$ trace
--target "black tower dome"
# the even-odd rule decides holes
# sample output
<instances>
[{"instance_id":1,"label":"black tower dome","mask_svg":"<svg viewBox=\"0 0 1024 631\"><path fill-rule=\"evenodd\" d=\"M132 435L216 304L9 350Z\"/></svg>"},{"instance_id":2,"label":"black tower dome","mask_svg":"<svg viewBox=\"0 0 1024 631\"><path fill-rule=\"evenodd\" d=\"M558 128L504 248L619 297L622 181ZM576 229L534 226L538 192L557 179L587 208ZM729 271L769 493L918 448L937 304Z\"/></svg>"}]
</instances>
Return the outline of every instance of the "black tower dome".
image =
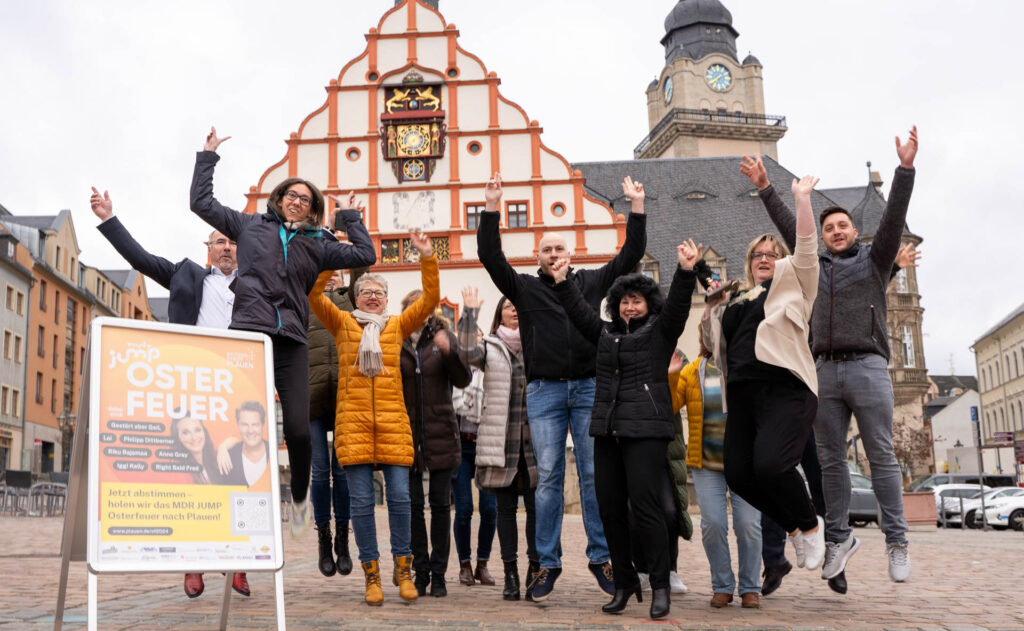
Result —
<instances>
[{"instance_id":1,"label":"black tower dome","mask_svg":"<svg viewBox=\"0 0 1024 631\"><path fill-rule=\"evenodd\" d=\"M666 61L681 57L699 59L711 53L722 53L736 60L736 39L738 32L732 27L732 15L719 0L680 0L665 19L665 28L666 34L661 41L666 51Z\"/></svg>"}]
</instances>

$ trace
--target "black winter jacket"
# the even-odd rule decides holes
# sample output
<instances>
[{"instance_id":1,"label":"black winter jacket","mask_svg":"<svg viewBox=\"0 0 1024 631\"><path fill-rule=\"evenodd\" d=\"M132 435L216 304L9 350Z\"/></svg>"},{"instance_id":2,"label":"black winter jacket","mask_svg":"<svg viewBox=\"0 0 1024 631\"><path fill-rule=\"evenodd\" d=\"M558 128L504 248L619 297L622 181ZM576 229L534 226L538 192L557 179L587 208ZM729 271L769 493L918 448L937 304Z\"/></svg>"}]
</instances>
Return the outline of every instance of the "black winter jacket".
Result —
<instances>
[{"instance_id":1,"label":"black winter jacket","mask_svg":"<svg viewBox=\"0 0 1024 631\"><path fill-rule=\"evenodd\" d=\"M555 292L553 278L539 270L533 275L517 273L508 262L502 251L498 212L481 212L477 235L479 258L499 291L513 303L518 313L528 382L539 379L579 379L593 377L595 373L595 349L593 343L572 326ZM570 270L567 280L578 288L586 303L596 310L615 279L631 272L643 256L646 246L646 214L630 213L627 223L625 241L619 253L604 266L593 270Z\"/></svg>"},{"instance_id":2,"label":"black winter jacket","mask_svg":"<svg viewBox=\"0 0 1024 631\"><path fill-rule=\"evenodd\" d=\"M471 372L459 357L457 337L432 317L426 323L415 347L410 338L403 342L400 361L404 399L411 427L415 454L412 468L416 471L440 471L457 468L461 461L461 447L459 427L452 401L452 387L467 387L471 380ZM434 335L439 331L448 336L449 353L445 356L433 342Z\"/></svg>"},{"instance_id":3,"label":"black winter jacket","mask_svg":"<svg viewBox=\"0 0 1024 631\"><path fill-rule=\"evenodd\" d=\"M597 375L595 396L590 425L590 435L596 437L673 439L675 434L671 393L667 376L669 361L688 318L696 277L693 272L677 267L665 306L661 307L660 295L647 297L649 311L645 317L631 319L628 324L617 315L618 305L609 300L608 308L616 314L611 323L601 320L596 311L587 304L575 284L567 281L554 286L569 317L585 338L597 344ZM649 286L655 292L661 292L652 281Z\"/></svg>"},{"instance_id":4,"label":"black winter jacket","mask_svg":"<svg viewBox=\"0 0 1024 631\"><path fill-rule=\"evenodd\" d=\"M308 295L320 272L326 269L347 269L372 265L376 259L372 242L357 210L342 210L341 215L347 226L348 244L338 242L332 233L326 229L288 232L277 213L269 208L264 214L244 214L222 205L213 196L213 171L219 157L215 152L203 151L197 154L191 189L191 209L212 227L237 242L238 269L234 289L235 296L231 328L283 336L305 345L309 311Z\"/></svg>"}]
</instances>

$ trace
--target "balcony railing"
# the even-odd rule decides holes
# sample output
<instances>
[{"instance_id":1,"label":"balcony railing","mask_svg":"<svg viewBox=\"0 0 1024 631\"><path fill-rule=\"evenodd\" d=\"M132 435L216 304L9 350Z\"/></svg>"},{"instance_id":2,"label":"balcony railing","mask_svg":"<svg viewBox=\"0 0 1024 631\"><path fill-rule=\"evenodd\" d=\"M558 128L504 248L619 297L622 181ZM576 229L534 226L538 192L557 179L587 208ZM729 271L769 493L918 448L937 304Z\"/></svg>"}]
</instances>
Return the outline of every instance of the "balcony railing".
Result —
<instances>
[{"instance_id":1,"label":"balcony railing","mask_svg":"<svg viewBox=\"0 0 1024 631\"><path fill-rule=\"evenodd\" d=\"M715 111L678 108L672 108L634 150L635 157L647 148L653 139L659 135L665 128L677 121L685 121L723 123L764 127L786 128L786 118L782 116L733 112L722 110Z\"/></svg>"}]
</instances>

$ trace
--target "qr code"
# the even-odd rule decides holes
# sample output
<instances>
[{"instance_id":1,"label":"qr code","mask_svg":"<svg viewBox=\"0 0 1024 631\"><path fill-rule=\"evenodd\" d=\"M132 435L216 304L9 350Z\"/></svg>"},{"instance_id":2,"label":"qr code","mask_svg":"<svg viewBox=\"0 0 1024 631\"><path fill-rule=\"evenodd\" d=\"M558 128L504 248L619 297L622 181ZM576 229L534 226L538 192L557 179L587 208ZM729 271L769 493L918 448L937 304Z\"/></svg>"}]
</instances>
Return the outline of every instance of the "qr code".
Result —
<instances>
[{"instance_id":1,"label":"qr code","mask_svg":"<svg viewBox=\"0 0 1024 631\"><path fill-rule=\"evenodd\" d=\"M270 493L234 492L230 494L231 514L231 534L237 536L270 533L272 520L272 498Z\"/></svg>"}]
</instances>

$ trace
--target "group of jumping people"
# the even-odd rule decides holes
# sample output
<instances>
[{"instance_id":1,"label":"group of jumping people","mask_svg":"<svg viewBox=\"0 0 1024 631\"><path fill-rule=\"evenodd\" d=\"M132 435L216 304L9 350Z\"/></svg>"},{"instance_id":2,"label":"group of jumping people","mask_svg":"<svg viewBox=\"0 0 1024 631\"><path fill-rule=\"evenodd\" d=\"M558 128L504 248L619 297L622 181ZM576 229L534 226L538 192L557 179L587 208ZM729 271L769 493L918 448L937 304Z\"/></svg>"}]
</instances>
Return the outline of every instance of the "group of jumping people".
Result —
<instances>
[{"instance_id":1,"label":"group of jumping people","mask_svg":"<svg viewBox=\"0 0 1024 631\"><path fill-rule=\"evenodd\" d=\"M879 505L892 581L906 581L910 573L899 469L892 448L893 395L887 364L886 288L895 269L915 265L917 253L900 243L914 178L917 130L896 145L899 163L884 214L871 242L862 242L848 210L830 205L815 218L811 200L816 178L807 176L791 182L796 213L789 210L758 157L744 157L739 169L752 181L779 233L757 235L747 248L743 280L720 280L703 259L703 244L681 238L667 297L653 279L635 271L646 249L645 186L626 176L621 189L631 204L624 243L611 261L594 269L572 268L566 239L546 232L537 244L538 271L518 273L503 254L500 229L501 175L487 181L477 232L479 260L501 295L486 333L478 287L466 287L457 327L439 314L439 268L429 236L414 230L408 240L419 256L421 287L405 296L397 313L390 313L388 279L370 268L377 259L355 195L329 201L311 181L288 177L270 192L265 213L245 214L222 205L213 195L213 175L222 138L212 128L194 166L190 209L214 228L207 243L210 266L170 261L147 253L113 216L110 195L94 189L91 204L101 231L133 267L170 290L168 313L171 322L266 333L273 343L274 372L291 472L290 530L301 538L311 518L317 528L320 572L350 574L349 523L365 578L365 603L383 604L382 569L374 516L376 471L384 482L394 583L404 601L445 596L454 499L459 583L494 585L487 563L496 530L504 574L503 599L520 600L523 590L518 551L521 530L527 542L526 600L548 601L562 572L561 537L567 435L572 437L589 569L610 600L601 610L616 614L651 589L650 618L669 615L671 594L687 591L677 573L678 537L691 534L685 490L688 473L696 489L704 548L711 566L712 607L727 607L737 590L744 607L757 607L792 568L784 553L787 536L799 567L820 571L832 589L846 593L845 566L860 545L849 529L850 475L845 451L851 414L857 419ZM699 357L687 364L676 350L699 283L705 291ZM476 481L480 519L475 570L471 564L472 479ZM726 541L730 500L739 553L738 591ZM188 574L184 589L191 598L203 592L202 575ZM250 592L244 573L232 585L247 596ZM526 511L525 528L518 525L520 497ZM345 286L340 270L352 270Z\"/></svg>"}]
</instances>

